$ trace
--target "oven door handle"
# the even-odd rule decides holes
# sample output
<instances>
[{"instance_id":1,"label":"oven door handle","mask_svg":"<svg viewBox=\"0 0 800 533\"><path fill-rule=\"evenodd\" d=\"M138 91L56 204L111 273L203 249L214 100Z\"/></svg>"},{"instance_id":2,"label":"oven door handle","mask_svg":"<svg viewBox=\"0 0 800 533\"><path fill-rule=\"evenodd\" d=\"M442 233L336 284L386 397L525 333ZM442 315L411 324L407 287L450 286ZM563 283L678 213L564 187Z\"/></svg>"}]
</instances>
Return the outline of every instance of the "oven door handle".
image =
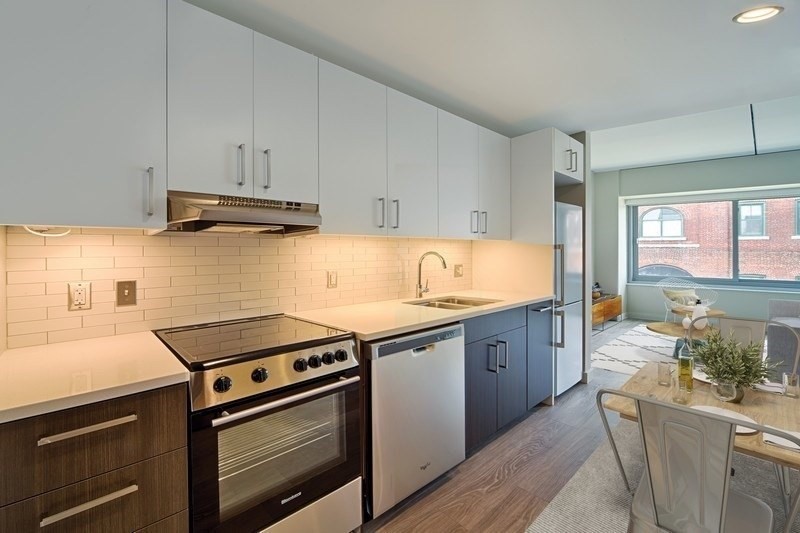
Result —
<instances>
[{"instance_id":1,"label":"oven door handle","mask_svg":"<svg viewBox=\"0 0 800 533\"><path fill-rule=\"evenodd\" d=\"M231 414L224 411L220 417L215 419L211 423L212 427L218 427L248 417L252 415L266 412L291 403L305 399L327 392L342 388L360 381L360 377L356 376L351 378L341 379L337 382L284 398L247 409Z\"/></svg>"}]
</instances>

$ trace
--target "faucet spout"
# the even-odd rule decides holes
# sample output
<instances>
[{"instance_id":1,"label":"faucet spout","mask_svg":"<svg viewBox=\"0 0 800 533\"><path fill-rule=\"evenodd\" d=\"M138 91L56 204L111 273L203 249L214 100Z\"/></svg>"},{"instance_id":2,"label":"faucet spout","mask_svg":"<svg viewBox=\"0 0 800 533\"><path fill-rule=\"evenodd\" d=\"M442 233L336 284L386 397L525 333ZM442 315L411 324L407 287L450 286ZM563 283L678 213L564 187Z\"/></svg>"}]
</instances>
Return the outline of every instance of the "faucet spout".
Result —
<instances>
[{"instance_id":1,"label":"faucet spout","mask_svg":"<svg viewBox=\"0 0 800 533\"><path fill-rule=\"evenodd\" d=\"M441 262L443 269L447 269L447 265L444 257L437 252L433 251L428 251L423 254L420 258L418 264L418 277L416 291L416 297L420 299L424 293L429 291L427 285L423 288L421 284L421 272L423 260L428 256L431 255L438 257Z\"/></svg>"}]
</instances>

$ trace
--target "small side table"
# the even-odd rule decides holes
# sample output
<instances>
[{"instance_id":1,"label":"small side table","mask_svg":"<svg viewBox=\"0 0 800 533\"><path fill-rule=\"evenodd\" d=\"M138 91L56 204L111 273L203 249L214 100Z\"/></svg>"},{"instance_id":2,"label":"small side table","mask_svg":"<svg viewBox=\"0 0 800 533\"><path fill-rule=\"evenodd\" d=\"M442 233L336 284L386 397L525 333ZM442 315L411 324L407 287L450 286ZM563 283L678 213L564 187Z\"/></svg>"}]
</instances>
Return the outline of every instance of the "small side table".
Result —
<instances>
[{"instance_id":1,"label":"small side table","mask_svg":"<svg viewBox=\"0 0 800 533\"><path fill-rule=\"evenodd\" d=\"M622 299L621 295L609 294L593 300L592 303L592 328L602 332L605 328L605 323L608 321L618 317L622 314Z\"/></svg>"}]
</instances>

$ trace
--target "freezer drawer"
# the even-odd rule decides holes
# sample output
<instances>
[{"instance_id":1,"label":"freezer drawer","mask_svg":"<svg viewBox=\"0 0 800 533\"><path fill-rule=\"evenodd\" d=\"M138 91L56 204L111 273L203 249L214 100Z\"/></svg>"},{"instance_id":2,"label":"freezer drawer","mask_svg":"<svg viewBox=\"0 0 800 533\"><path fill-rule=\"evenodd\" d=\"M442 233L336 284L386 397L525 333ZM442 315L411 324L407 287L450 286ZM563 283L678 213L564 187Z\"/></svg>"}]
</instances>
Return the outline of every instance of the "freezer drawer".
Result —
<instances>
[{"instance_id":1,"label":"freezer drawer","mask_svg":"<svg viewBox=\"0 0 800 533\"><path fill-rule=\"evenodd\" d=\"M556 396L560 395L577 383L581 381L583 369L583 302L579 301L569 305L557 308L554 312L555 347L555 366Z\"/></svg>"}]
</instances>

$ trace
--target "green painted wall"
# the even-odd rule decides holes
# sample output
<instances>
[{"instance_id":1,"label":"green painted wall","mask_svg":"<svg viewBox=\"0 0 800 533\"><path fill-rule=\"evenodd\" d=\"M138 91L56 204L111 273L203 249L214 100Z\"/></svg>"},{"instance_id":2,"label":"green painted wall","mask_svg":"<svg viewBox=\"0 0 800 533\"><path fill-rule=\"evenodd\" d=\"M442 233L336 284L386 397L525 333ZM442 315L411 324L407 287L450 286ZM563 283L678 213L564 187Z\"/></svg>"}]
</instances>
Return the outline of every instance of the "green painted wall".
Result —
<instances>
[{"instance_id":1,"label":"green painted wall","mask_svg":"<svg viewBox=\"0 0 800 533\"><path fill-rule=\"evenodd\" d=\"M624 198L634 196L707 192L745 188L800 185L800 151L779 153L667 165L594 174L593 237L593 278L607 290L622 294L627 317L648 320L663 320L665 309L660 291L652 284L627 283L627 230L624 215ZM800 292L773 290L730 289L715 286L720 298L715 306L726 311L729 316L759 319L767 319L767 307L769 299L800 299Z\"/></svg>"}]
</instances>

